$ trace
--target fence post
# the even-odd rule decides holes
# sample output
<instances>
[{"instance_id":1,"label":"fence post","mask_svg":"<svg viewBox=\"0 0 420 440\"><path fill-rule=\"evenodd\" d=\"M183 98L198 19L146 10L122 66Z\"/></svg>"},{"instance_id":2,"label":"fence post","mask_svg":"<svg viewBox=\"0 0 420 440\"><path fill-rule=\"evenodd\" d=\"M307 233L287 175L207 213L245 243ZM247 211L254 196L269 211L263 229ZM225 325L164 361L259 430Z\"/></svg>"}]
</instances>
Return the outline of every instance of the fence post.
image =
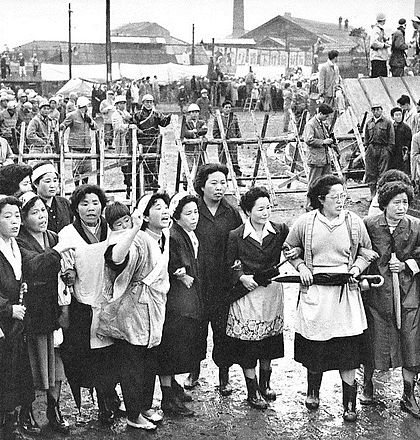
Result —
<instances>
[{"instance_id":1,"label":"fence post","mask_svg":"<svg viewBox=\"0 0 420 440\"><path fill-rule=\"evenodd\" d=\"M25 144L25 139L26 123L24 122L22 122L20 132L20 138L18 150L18 163L22 163L23 161L24 148Z\"/></svg>"}]
</instances>

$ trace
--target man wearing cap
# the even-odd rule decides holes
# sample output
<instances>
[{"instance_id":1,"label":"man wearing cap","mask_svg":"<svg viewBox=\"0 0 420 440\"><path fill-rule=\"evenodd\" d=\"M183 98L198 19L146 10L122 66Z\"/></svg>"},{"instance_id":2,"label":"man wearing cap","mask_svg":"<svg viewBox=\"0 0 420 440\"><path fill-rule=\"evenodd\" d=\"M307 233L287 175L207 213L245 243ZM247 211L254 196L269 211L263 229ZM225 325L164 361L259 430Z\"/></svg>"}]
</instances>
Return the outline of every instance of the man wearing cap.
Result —
<instances>
[{"instance_id":1,"label":"man wearing cap","mask_svg":"<svg viewBox=\"0 0 420 440\"><path fill-rule=\"evenodd\" d=\"M18 115L17 127L16 128L17 130L18 140L20 140L20 135L22 123L25 122L25 136L26 138L26 134L29 123L35 115L32 112L32 104L29 102L25 102L25 103L21 105L17 113Z\"/></svg>"},{"instance_id":2,"label":"man wearing cap","mask_svg":"<svg viewBox=\"0 0 420 440\"><path fill-rule=\"evenodd\" d=\"M49 116L50 110L49 104L47 100L42 100L39 104L39 112L29 123L26 135L30 153L51 153L54 145L53 140L53 123Z\"/></svg>"},{"instance_id":3,"label":"man wearing cap","mask_svg":"<svg viewBox=\"0 0 420 440\"><path fill-rule=\"evenodd\" d=\"M388 55L388 49L390 46L388 42L388 37L385 36L384 27L386 20L386 16L382 13L378 13L376 19L376 24L372 28L372 32L370 38L370 49L371 71L371 78L382 77L387 77L388 75L387 67Z\"/></svg>"},{"instance_id":4,"label":"man wearing cap","mask_svg":"<svg viewBox=\"0 0 420 440\"><path fill-rule=\"evenodd\" d=\"M131 145L131 140L128 135L131 118L131 114L126 109L126 98L122 95L118 95L115 100L115 110L112 115L112 124L114 136L114 143L117 155L124 154L131 154L132 149L128 147ZM127 198L129 198L131 189L131 169L132 163L130 159L121 159L120 161L121 169L124 175L124 183L127 188Z\"/></svg>"},{"instance_id":5,"label":"man wearing cap","mask_svg":"<svg viewBox=\"0 0 420 440\"><path fill-rule=\"evenodd\" d=\"M404 76L404 69L407 64L406 60L407 56L406 51L408 49L408 45L406 44L405 39L406 20L403 18L398 21L399 25L396 31L392 34L391 53L389 62L391 71L393 77L400 77Z\"/></svg>"},{"instance_id":6,"label":"man wearing cap","mask_svg":"<svg viewBox=\"0 0 420 440\"><path fill-rule=\"evenodd\" d=\"M2 92L0 95L0 111L5 110L7 109L8 97L7 93L6 92Z\"/></svg>"},{"instance_id":7,"label":"man wearing cap","mask_svg":"<svg viewBox=\"0 0 420 440\"><path fill-rule=\"evenodd\" d=\"M108 90L106 93L106 99L101 102L99 110L103 117L104 127L104 135L105 147L112 148L113 138L112 119L112 115L115 110L114 101L115 103L115 95L113 90Z\"/></svg>"},{"instance_id":8,"label":"man wearing cap","mask_svg":"<svg viewBox=\"0 0 420 440\"><path fill-rule=\"evenodd\" d=\"M71 153L77 153L90 154L92 146L91 130L95 130L98 128L94 120L88 115L87 110L89 103L89 99L82 96L77 99L77 110L74 111L68 114L63 122L60 126L61 131L69 128L68 146ZM77 187L81 181L83 185L88 183L88 177L80 177L92 171L91 159L88 156L80 159L73 159L73 178Z\"/></svg>"},{"instance_id":9,"label":"man wearing cap","mask_svg":"<svg viewBox=\"0 0 420 440\"><path fill-rule=\"evenodd\" d=\"M196 104L190 104L188 108L188 115L182 127L181 135L181 139L202 139L207 134L208 128L205 121L199 117L200 113L200 107ZM185 144L184 147L188 163L191 168L194 164L195 154L198 158L197 167L205 163L205 162L201 151L197 154L197 146ZM199 145L201 150L205 151L207 144L206 140Z\"/></svg>"},{"instance_id":10,"label":"man wearing cap","mask_svg":"<svg viewBox=\"0 0 420 440\"><path fill-rule=\"evenodd\" d=\"M414 47L415 51L415 57L417 61L420 54L420 18L417 16L415 16L411 19L414 30L413 36L411 41L410 42L410 46Z\"/></svg>"},{"instance_id":11,"label":"man wearing cap","mask_svg":"<svg viewBox=\"0 0 420 440\"><path fill-rule=\"evenodd\" d=\"M6 110L0 111L0 136L6 139L15 154L19 153L18 152L18 146L16 129L18 117L17 115L16 108L17 104L16 101L8 101Z\"/></svg>"},{"instance_id":12,"label":"man wearing cap","mask_svg":"<svg viewBox=\"0 0 420 440\"><path fill-rule=\"evenodd\" d=\"M165 115L155 110L154 105L154 100L153 96L149 94L145 94L142 99L142 105L139 111L133 116L133 121L137 128L137 137L138 143L142 145L143 149L143 153L153 153L160 154L161 145L160 132L160 127L165 127L169 125L171 121L171 115ZM154 190L158 188L159 167L160 159L158 157L154 159L147 159L143 162L144 166L145 186L145 190Z\"/></svg>"},{"instance_id":13,"label":"man wearing cap","mask_svg":"<svg viewBox=\"0 0 420 440\"><path fill-rule=\"evenodd\" d=\"M367 123L365 129L364 143L366 152L365 159L365 182L369 185L372 198L376 193L376 186L378 178L389 168L389 159L391 154L394 154L395 140L395 136L394 127L392 121L384 117L382 105L378 103L373 103L371 107L372 111L372 117Z\"/></svg>"},{"instance_id":14,"label":"man wearing cap","mask_svg":"<svg viewBox=\"0 0 420 440\"><path fill-rule=\"evenodd\" d=\"M325 123L328 118L333 112L333 108L323 102L319 107L316 114L306 123L304 131L304 140L308 148L307 163L309 169L308 182L308 190L318 178L331 173L330 155L328 149L332 145L333 141L330 135L329 130ZM306 210L310 210L310 202L308 197Z\"/></svg>"},{"instance_id":15,"label":"man wearing cap","mask_svg":"<svg viewBox=\"0 0 420 440\"><path fill-rule=\"evenodd\" d=\"M200 110L200 118L204 120L207 124L210 117L213 113L212 112L212 107L211 102L208 96L208 92L207 89L202 89L200 93L202 95L197 99L196 104L199 106Z\"/></svg>"}]
</instances>

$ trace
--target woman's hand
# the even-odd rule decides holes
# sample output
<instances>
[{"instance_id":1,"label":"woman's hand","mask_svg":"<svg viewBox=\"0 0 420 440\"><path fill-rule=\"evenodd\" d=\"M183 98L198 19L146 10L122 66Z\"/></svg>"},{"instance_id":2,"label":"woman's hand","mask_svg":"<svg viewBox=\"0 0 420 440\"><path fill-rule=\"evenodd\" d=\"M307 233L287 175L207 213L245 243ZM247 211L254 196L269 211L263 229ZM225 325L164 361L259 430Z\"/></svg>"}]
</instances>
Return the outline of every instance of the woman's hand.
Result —
<instances>
[{"instance_id":1,"label":"woman's hand","mask_svg":"<svg viewBox=\"0 0 420 440\"><path fill-rule=\"evenodd\" d=\"M301 253L301 249L299 247L296 247L292 248L284 249L283 253L285 258L288 260L292 260L297 258L299 257Z\"/></svg>"},{"instance_id":2,"label":"woman's hand","mask_svg":"<svg viewBox=\"0 0 420 440\"><path fill-rule=\"evenodd\" d=\"M76 275L76 271L73 269L67 269L61 276L62 279L66 286L73 286L75 283Z\"/></svg>"},{"instance_id":3,"label":"woman's hand","mask_svg":"<svg viewBox=\"0 0 420 440\"><path fill-rule=\"evenodd\" d=\"M245 288L249 291L251 291L258 287L258 285L256 281L254 280L253 275L247 275L243 274L239 279L242 283Z\"/></svg>"},{"instance_id":4,"label":"woman's hand","mask_svg":"<svg viewBox=\"0 0 420 440\"><path fill-rule=\"evenodd\" d=\"M187 274L185 274L181 277L179 277L179 279L189 290L192 286L194 281L194 278Z\"/></svg>"},{"instance_id":5,"label":"woman's hand","mask_svg":"<svg viewBox=\"0 0 420 440\"><path fill-rule=\"evenodd\" d=\"M301 281L302 284L307 287L313 284L313 277L312 273L309 269L304 263L300 263L298 267L298 269Z\"/></svg>"},{"instance_id":6,"label":"woman's hand","mask_svg":"<svg viewBox=\"0 0 420 440\"><path fill-rule=\"evenodd\" d=\"M141 213L137 208L131 215L133 224L133 228L137 230L140 230L143 223L143 217Z\"/></svg>"},{"instance_id":7,"label":"woman's hand","mask_svg":"<svg viewBox=\"0 0 420 440\"><path fill-rule=\"evenodd\" d=\"M352 282L357 283L356 277L357 278L360 274L361 272L359 267L355 266L354 266L350 268L349 272L352 276L349 281Z\"/></svg>"},{"instance_id":8,"label":"woman's hand","mask_svg":"<svg viewBox=\"0 0 420 440\"><path fill-rule=\"evenodd\" d=\"M397 273L402 272L405 268L405 264L406 263L402 262L396 258L395 259L391 259L389 262L389 268L392 273Z\"/></svg>"},{"instance_id":9,"label":"woman's hand","mask_svg":"<svg viewBox=\"0 0 420 440\"><path fill-rule=\"evenodd\" d=\"M14 319L21 320L21 322L24 318L26 313L26 307L23 305L13 305L12 308L12 318Z\"/></svg>"}]
</instances>

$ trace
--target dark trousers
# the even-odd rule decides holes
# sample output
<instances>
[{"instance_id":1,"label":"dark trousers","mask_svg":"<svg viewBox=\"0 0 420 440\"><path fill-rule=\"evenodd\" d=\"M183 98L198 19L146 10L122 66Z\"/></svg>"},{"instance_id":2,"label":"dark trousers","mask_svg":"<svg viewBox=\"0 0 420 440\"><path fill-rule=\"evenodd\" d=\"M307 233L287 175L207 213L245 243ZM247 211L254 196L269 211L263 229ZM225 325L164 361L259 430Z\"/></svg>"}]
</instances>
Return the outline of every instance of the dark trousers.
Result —
<instances>
[{"instance_id":1,"label":"dark trousers","mask_svg":"<svg viewBox=\"0 0 420 440\"><path fill-rule=\"evenodd\" d=\"M242 173L239 166L238 159L238 145L234 143L229 143L228 141L228 148L232 163L233 169L235 173L236 176L240 176L243 174ZM227 159L222 144L218 144L218 154L220 163L225 164L227 163Z\"/></svg>"},{"instance_id":2,"label":"dark trousers","mask_svg":"<svg viewBox=\"0 0 420 440\"><path fill-rule=\"evenodd\" d=\"M389 152L386 146L379 145L375 145L371 144L366 148L365 163L365 181L371 188L375 189L378 179L383 173L389 169Z\"/></svg>"},{"instance_id":3,"label":"dark trousers","mask_svg":"<svg viewBox=\"0 0 420 440\"><path fill-rule=\"evenodd\" d=\"M320 166L308 165L309 170L308 181L308 190L313 185L316 180L323 176L331 173L331 168L330 164L325 164L327 165ZM311 207L309 198L307 198L307 208Z\"/></svg>"},{"instance_id":4,"label":"dark trousers","mask_svg":"<svg viewBox=\"0 0 420 440\"><path fill-rule=\"evenodd\" d=\"M383 77L387 77L388 76L387 63L386 61L378 60L372 60L371 63L371 78Z\"/></svg>"},{"instance_id":5,"label":"dark trousers","mask_svg":"<svg viewBox=\"0 0 420 440\"><path fill-rule=\"evenodd\" d=\"M403 77L404 75L404 67L395 66L391 66L391 73L393 77Z\"/></svg>"},{"instance_id":6,"label":"dark trousers","mask_svg":"<svg viewBox=\"0 0 420 440\"><path fill-rule=\"evenodd\" d=\"M146 411L152 407L154 388L157 369L156 350L147 348L146 346L136 346L124 341L119 341L119 359L121 360L120 381L128 418L132 420L136 420L140 413Z\"/></svg>"}]
</instances>

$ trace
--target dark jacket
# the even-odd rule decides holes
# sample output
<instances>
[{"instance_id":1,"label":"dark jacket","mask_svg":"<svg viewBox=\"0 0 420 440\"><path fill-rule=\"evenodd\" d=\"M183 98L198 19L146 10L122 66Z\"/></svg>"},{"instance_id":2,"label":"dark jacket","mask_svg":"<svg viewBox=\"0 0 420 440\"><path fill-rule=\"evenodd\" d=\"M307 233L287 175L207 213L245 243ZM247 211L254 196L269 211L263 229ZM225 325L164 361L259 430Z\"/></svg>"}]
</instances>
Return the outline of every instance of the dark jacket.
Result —
<instances>
[{"instance_id":1,"label":"dark jacket","mask_svg":"<svg viewBox=\"0 0 420 440\"><path fill-rule=\"evenodd\" d=\"M390 156L389 163L389 169L397 169L405 172L410 176L410 151L411 147L412 133L410 128L407 124L403 122L399 123L394 122L395 142L394 154ZM403 158L406 157L406 160Z\"/></svg>"},{"instance_id":2,"label":"dark jacket","mask_svg":"<svg viewBox=\"0 0 420 440\"><path fill-rule=\"evenodd\" d=\"M133 121L142 132L137 132L137 139L140 144L145 145L151 145L156 144L160 131L159 127L165 127L169 125L171 120L171 115L165 115L155 110L148 110L143 107L133 117Z\"/></svg>"},{"instance_id":3,"label":"dark jacket","mask_svg":"<svg viewBox=\"0 0 420 440\"><path fill-rule=\"evenodd\" d=\"M47 207L48 213L48 230L58 233L62 229L73 222L73 214L70 207L70 202L66 198L59 196L54 196L51 207Z\"/></svg>"},{"instance_id":4,"label":"dark jacket","mask_svg":"<svg viewBox=\"0 0 420 440\"><path fill-rule=\"evenodd\" d=\"M169 247L169 264L168 269L170 280L170 289L167 296L167 303L166 307L168 312L181 316L197 319L202 319L204 310L199 276L198 261L195 257L194 250L190 239L187 233L178 224L174 223L170 230ZM176 270L183 267L185 268L187 275L191 276L194 280L192 286L188 289L177 277L173 275Z\"/></svg>"},{"instance_id":5,"label":"dark jacket","mask_svg":"<svg viewBox=\"0 0 420 440\"><path fill-rule=\"evenodd\" d=\"M47 334L60 327L57 320L60 314L60 309L58 305L58 274L61 269L61 257L59 253L52 249L58 242L58 236L54 232L46 231L46 239L49 245L44 250L34 237L22 226L19 235L17 239L22 255L23 276L28 285L28 292L25 299L27 310L26 320L28 332L34 334Z\"/></svg>"},{"instance_id":6,"label":"dark jacket","mask_svg":"<svg viewBox=\"0 0 420 440\"><path fill-rule=\"evenodd\" d=\"M412 271L406 266L404 270L398 274L400 289L402 326L400 331L396 331L393 298L393 290L392 275L388 266L391 255L391 234L384 213L380 215L366 218L364 222L372 242L372 247L379 255L379 259L372 263L369 268L369 273L382 275L385 281L383 286L378 288L372 288L365 298L368 317L373 316L375 326L370 322L372 342L375 346L374 367L380 369L400 366L402 357L402 365L407 367L420 366L420 316L419 312L420 302L419 292L420 286L419 274L413 275ZM420 223L418 219L404 217L393 232L395 243L396 256L402 263L412 258L420 267Z\"/></svg>"},{"instance_id":7,"label":"dark jacket","mask_svg":"<svg viewBox=\"0 0 420 440\"><path fill-rule=\"evenodd\" d=\"M391 54L389 62L390 66L395 67L404 67L407 65L406 60L406 50L409 48L405 41L405 31L403 27L399 27L392 35Z\"/></svg>"},{"instance_id":8,"label":"dark jacket","mask_svg":"<svg viewBox=\"0 0 420 440\"><path fill-rule=\"evenodd\" d=\"M367 122L365 130L364 142L365 146L374 145L381 146L388 149L388 151L392 154L395 143L395 136L394 127L392 121L388 119L383 116L376 121L373 117Z\"/></svg>"},{"instance_id":9,"label":"dark jacket","mask_svg":"<svg viewBox=\"0 0 420 440\"><path fill-rule=\"evenodd\" d=\"M244 296L249 293L243 286L239 278L244 274L248 275L261 276L270 272L271 274L266 278L272 278L276 273L275 267L280 261L282 247L290 229L284 224L277 224L270 222L277 234L269 233L263 240L262 245L249 236L243 237L245 225L241 225L240 227L229 233L229 239L227 247L227 251L226 264L229 269L230 277L230 284L233 288L236 284L240 289L232 289L230 293L230 302L236 301L239 297ZM241 262L241 268L238 270L231 269L237 259ZM257 283L258 281L254 278Z\"/></svg>"},{"instance_id":10,"label":"dark jacket","mask_svg":"<svg viewBox=\"0 0 420 440\"><path fill-rule=\"evenodd\" d=\"M217 309L219 305L223 303L228 285L228 269L225 263L226 250L229 232L239 227L242 223L241 217L237 209L232 206L223 198L214 216L210 212L202 198L200 198L198 203L200 218L195 232L200 244L199 259L200 274L202 282L203 296L205 301L206 309L210 311Z\"/></svg>"},{"instance_id":11,"label":"dark jacket","mask_svg":"<svg viewBox=\"0 0 420 440\"><path fill-rule=\"evenodd\" d=\"M221 117L226 137L226 139L235 138L241 138L241 133L237 116L231 112L227 117L222 114ZM221 134L219 126L217 120L215 119L213 130L213 138L221 138Z\"/></svg>"},{"instance_id":12,"label":"dark jacket","mask_svg":"<svg viewBox=\"0 0 420 440\"><path fill-rule=\"evenodd\" d=\"M195 124L191 119L187 120L186 120L185 124L182 129L181 138L191 139L195 139L201 136L205 136L207 134L208 128L206 123L204 120L200 119L197 120ZM194 132L194 130L195 129L198 131Z\"/></svg>"}]
</instances>

